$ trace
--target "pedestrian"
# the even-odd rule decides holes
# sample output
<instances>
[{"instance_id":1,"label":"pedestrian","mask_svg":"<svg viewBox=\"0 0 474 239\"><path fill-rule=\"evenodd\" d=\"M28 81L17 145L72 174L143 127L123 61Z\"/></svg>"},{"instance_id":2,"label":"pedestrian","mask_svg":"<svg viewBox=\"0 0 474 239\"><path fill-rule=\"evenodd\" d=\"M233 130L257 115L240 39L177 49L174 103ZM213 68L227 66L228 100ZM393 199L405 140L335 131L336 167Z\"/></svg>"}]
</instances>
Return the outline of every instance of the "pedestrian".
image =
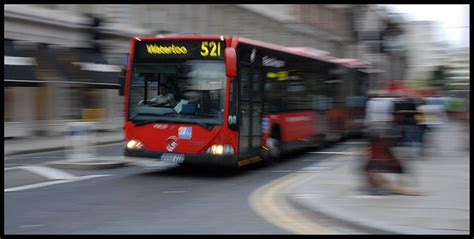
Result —
<instances>
[{"instance_id":1,"label":"pedestrian","mask_svg":"<svg viewBox=\"0 0 474 239\"><path fill-rule=\"evenodd\" d=\"M417 113L415 100L412 98L402 98L396 101L394 105L394 111L395 123L402 127L402 140L403 156L404 160L412 160L415 158L416 144L419 140L418 139L420 134L419 133L418 123L415 117L416 113Z\"/></svg>"},{"instance_id":2,"label":"pedestrian","mask_svg":"<svg viewBox=\"0 0 474 239\"><path fill-rule=\"evenodd\" d=\"M370 195L384 195L389 193L388 189L383 186L387 184L387 179L380 174L387 169L384 164L389 161L394 164L392 168L402 172L401 165L396 163L395 158L391 151L387 147L393 144L396 139L387 134L392 125L393 117L392 113L393 109L393 99L386 96L371 95L370 99L367 101L366 106L365 122L367 131L366 134L368 138L369 144L367 148L367 161L364 165L363 171L364 171L367 181L367 190Z\"/></svg>"},{"instance_id":3,"label":"pedestrian","mask_svg":"<svg viewBox=\"0 0 474 239\"><path fill-rule=\"evenodd\" d=\"M415 157L421 159L424 154L424 138L428 127L426 123L426 116L424 111L422 110L427 103L424 99L420 98L417 98L413 101L415 101L416 109L415 117L416 123L416 134L414 142L415 152Z\"/></svg>"},{"instance_id":4,"label":"pedestrian","mask_svg":"<svg viewBox=\"0 0 474 239\"><path fill-rule=\"evenodd\" d=\"M420 195L417 191L398 185L383 175L389 173L401 174L405 172L405 166L398 156L394 151L395 147L400 144L403 138L403 126L399 123L403 121L402 115L394 113L396 99L380 97L374 96L367 102L366 111L366 118L367 134L369 143L367 149L367 160L363 168L365 176L367 180L367 192L372 195L402 194L405 195Z\"/></svg>"},{"instance_id":5,"label":"pedestrian","mask_svg":"<svg viewBox=\"0 0 474 239\"><path fill-rule=\"evenodd\" d=\"M412 162L418 157L417 153L418 145L421 136L420 131L420 127L416 119L417 109L416 103L414 98L409 97L407 98L399 98L394 105L394 113L395 124L401 131L401 137L398 154L400 160L404 166L404 172L405 176L400 178L400 185L402 184L402 180L408 177L412 180L408 180L413 184L416 184L416 175L414 171L410 170Z\"/></svg>"},{"instance_id":6,"label":"pedestrian","mask_svg":"<svg viewBox=\"0 0 474 239\"><path fill-rule=\"evenodd\" d=\"M446 103L442 96L436 95L424 98L425 104L418 106L417 110L423 112L423 124L425 125L425 129L422 147L422 152L426 157L427 149L431 147L430 151L435 151L442 152L445 145L441 144L437 144L436 135L438 135L440 129L448 124L448 118L446 108Z\"/></svg>"},{"instance_id":7,"label":"pedestrian","mask_svg":"<svg viewBox=\"0 0 474 239\"><path fill-rule=\"evenodd\" d=\"M395 145L399 138L394 134L389 132L388 127L382 131L372 131L369 136L369 145L367 149L367 153L368 159L364 169L366 174L368 185L368 193L372 195L384 195L392 193L392 191L388 186L390 183L388 179L382 175L385 173L403 173L403 168L400 162L393 153L390 147Z\"/></svg>"}]
</instances>

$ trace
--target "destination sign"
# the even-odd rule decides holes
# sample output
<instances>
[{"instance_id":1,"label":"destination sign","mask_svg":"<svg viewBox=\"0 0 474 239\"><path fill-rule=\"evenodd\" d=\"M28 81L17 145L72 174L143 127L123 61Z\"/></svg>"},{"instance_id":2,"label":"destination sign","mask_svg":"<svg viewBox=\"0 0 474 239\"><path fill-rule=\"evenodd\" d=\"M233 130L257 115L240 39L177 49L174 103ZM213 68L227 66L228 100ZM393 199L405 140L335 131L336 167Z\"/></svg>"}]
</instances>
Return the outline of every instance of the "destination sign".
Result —
<instances>
[{"instance_id":1,"label":"destination sign","mask_svg":"<svg viewBox=\"0 0 474 239\"><path fill-rule=\"evenodd\" d=\"M186 59L223 59L225 45L224 41L216 40L165 40L161 41L157 40L158 41L140 41L136 42L135 53L135 59L160 59L164 58L169 59L169 58Z\"/></svg>"}]
</instances>

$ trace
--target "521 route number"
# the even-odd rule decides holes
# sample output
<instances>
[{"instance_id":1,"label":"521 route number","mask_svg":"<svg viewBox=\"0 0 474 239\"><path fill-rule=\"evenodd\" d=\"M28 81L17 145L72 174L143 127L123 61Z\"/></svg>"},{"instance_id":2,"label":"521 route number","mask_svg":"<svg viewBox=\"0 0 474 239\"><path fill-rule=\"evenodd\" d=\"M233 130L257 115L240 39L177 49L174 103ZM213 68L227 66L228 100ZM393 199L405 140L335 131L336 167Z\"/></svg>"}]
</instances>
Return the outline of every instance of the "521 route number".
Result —
<instances>
[{"instance_id":1,"label":"521 route number","mask_svg":"<svg viewBox=\"0 0 474 239\"><path fill-rule=\"evenodd\" d=\"M205 57L217 57L221 55L221 47L220 42L210 41L202 41L201 45L201 49L200 54Z\"/></svg>"}]
</instances>

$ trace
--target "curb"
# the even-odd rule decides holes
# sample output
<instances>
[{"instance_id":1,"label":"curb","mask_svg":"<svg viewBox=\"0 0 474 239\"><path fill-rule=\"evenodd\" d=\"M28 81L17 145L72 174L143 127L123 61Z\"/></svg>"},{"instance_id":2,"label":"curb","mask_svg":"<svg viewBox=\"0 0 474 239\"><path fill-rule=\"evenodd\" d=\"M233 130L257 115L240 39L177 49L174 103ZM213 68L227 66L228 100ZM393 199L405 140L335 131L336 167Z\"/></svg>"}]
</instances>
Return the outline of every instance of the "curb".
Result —
<instances>
[{"instance_id":1,"label":"curb","mask_svg":"<svg viewBox=\"0 0 474 239\"><path fill-rule=\"evenodd\" d=\"M64 150L68 147L62 146L60 147L51 147L35 149L28 149L4 154L4 157L8 157L21 155L28 154L45 152L63 150ZM116 140L101 142L94 144L95 146L108 144L124 142L124 140L122 139L120 140Z\"/></svg>"},{"instance_id":2,"label":"curb","mask_svg":"<svg viewBox=\"0 0 474 239\"><path fill-rule=\"evenodd\" d=\"M54 161L46 163L46 165L47 165L54 168L65 169L74 169L89 170L93 170L110 169L115 168L122 167L131 162L123 160L117 160L95 159L89 160L91 159L87 160L83 160L81 161L75 160L62 160Z\"/></svg>"},{"instance_id":3,"label":"curb","mask_svg":"<svg viewBox=\"0 0 474 239\"><path fill-rule=\"evenodd\" d=\"M62 150L66 147L48 147L50 148L33 149L29 149L13 152L4 154L4 157L16 156L20 155L36 153L51 151L55 151Z\"/></svg>"},{"instance_id":4,"label":"curb","mask_svg":"<svg viewBox=\"0 0 474 239\"><path fill-rule=\"evenodd\" d=\"M294 207L299 210L303 210L309 212L308 214L321 219L321 216L334 220L338 221L346 226L347 226L364 231L370 234L406 234L402 232L377 225L374 225L370 223L362 223L360 219L355 221L353 218L346 217L340 213L336 213L332 210L324 209L321 207L310 206L297 200L290 195L286 196L288 202Z\"/></svg>"},{"instance_id":5,"label":"curb","mask_svg":"<svg viewBox=\"0 0 474 239\"><path fill-rule=\"evenodd\" d=\"M285 198L291 206L298 210L301 210L307 212L307 215L316 221L321 218L325 218L337 221L347 227L352 228L366 232L370 234L406 234L405 232L389 227L380 224L376 222L370 220L364 219L362 214L360 217L356 217L348 215L341 211L329 206L323 206L316 202L314 203L306 202L295 197L292 195L303 193L305 192L303 185L307 184L308 181L312 181L314 176L311 176L307 178L290 186L289 190L285 194ZM331 171L329 172L333 173L336 171Z\"/></svg>"}]
</instances>

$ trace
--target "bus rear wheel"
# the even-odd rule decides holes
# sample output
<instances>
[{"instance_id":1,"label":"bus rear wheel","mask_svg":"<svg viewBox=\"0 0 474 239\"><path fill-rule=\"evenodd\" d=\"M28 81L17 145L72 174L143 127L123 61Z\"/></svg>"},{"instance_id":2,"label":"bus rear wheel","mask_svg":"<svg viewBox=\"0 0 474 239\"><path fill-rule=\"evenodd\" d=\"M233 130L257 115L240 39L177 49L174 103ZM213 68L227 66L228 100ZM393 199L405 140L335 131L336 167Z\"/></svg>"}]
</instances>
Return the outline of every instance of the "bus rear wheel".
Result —
<instances>
[{"instance_id":1,"label":"bus rear wheel","mask_svg":"<svg viewBox=\"0 0 474 239\"><path fill-rule=\"evenodd\" d=\"M266 146L267 144L268 149L266 153L267 159L266 161L272 164L280 161L282 156L282 144L281 139L280 128L279 126L275 126L274 128L273 126L271 133L269 137L266 141Z\"/></svg>"},{"instance_id":2,"label":"bus rear wheel","mask_svg":"<svg viewBox=\"0 0 474 239\"><path fill-rule=\"evenodd\" d=\"M270 138L267 139L267 145L269 149L270 157L275 160L279 159L281 156L281 143L279 139L270 137Z\"/></svg>"},{"instance_id":3,"label":"bus rear wheel","mask_svg":"<svg viewBox=\"0 0 474 239\"><path fill-rule=\"evenodd\" d=\"M263 150L261 155L264 160L264 164L268 165L272 165L277 163L280 161L281 153L281 142L277 138L269 137L266 141L266 146L265 150Z\"/></svg>"}]
</instances>

